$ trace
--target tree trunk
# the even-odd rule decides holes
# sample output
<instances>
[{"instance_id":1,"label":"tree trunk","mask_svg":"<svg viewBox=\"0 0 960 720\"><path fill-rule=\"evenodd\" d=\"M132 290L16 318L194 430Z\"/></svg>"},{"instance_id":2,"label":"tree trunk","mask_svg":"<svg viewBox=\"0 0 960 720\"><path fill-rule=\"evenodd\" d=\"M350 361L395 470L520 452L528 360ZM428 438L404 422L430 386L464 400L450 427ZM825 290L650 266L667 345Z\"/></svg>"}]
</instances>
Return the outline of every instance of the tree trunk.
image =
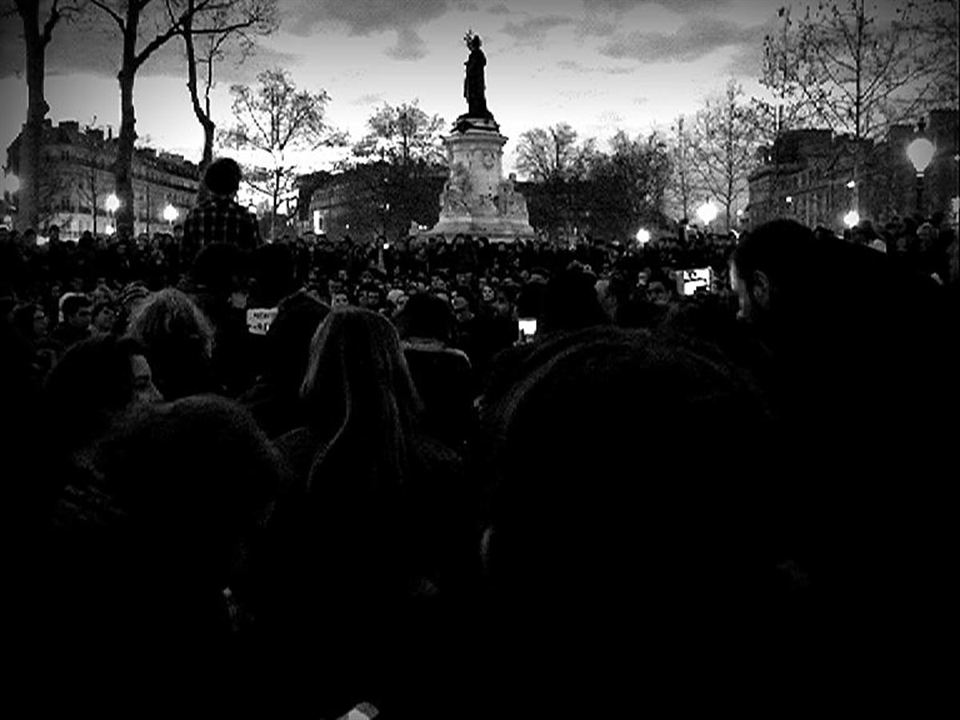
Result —
<instances>
[{"instance_id":1,"label":"tree trunk","mask_svg":"<svg viewBox=\"0 0 960 720\"><path fill-rule=\"evenodd\" d=\"M212 162L215 131L216 127L213 121L208 118L202 122L204 131L204 143L203 154L201 164L201 172Z\"/></svg>"},{"instance_id":2,"label":"tree trunk","mask_svg":"<svg viewBox=\"0 0 960 720\"><path fill-rule=\"evenodd\" d=\"M133 99L135 73L125 67L118 75L121 94L121 124L118 142L116 163L114 168L115 190L120 202L116 215L116 233L121 240L128 240L133 236L134 220L134 195L132 177L132 166L136 137L135 124L136 120Z\"/></svg>"},{"instance_id":3,"label":"tree trunk","mask_svg":"<svg viewBox=\"0 0 960 720\"><path fill-rule=\"evenodd\" d=\"M281 173L280 169L275 171L273 194L272 201L271 225L270 234L270 242L272 243L276 242L276 233L277 215L279 204Z\"/></svg>"},{"instance_id":4,"label":"tree trunk","mask_svg":"<svg viewBox=\"0 0 960 720\"><path fill-rule=\"evenodd\" d=\"M212 59L208 71L207 88L205 96L206 108L200 103L196 63L196 57L192 31L192 13L185 24L182 35L184 39L187 56L188 78L187 84L190 94L192 106L196 117L203 130L204 136L203 152L199 168L201 179L207 167L212 161L214 138L216 126L210 117L209 108L209 90L212 83ZM198 200L203 200L206 193L206 187L201 182L198 193ZM192 1L189 9L193 9Z\"/></svg>"},{"instance_id":5,"label":"tree trunk","mask_svg":"<svg viewBox=\"0 0 960 720\"><path fill-rule=\"evenodd\" d=\"M39 2L25 2L16 4L22 19L26 49L26 67L28 90L27 118L21 135L19 169L20 186L17 209L17 224L21 230L31 227L37 229L40 215L41 189L41 155L43 124L49 107L45 100L44 86L45 72L45 44L39 30Z\"/></svg>"},{"instance_id":6,"label":"tree trunk","mask_svg":"<svg viewBox=\"0 0 960 720\"><path fill-rule=\"evenodd\" d=\"M731 210L734 198L733 182L728 182L728 191L725 206L725 229L728 234L731 228Z\"/></svg>"},{"instance_id":7,"label":"tree trunk","mask_svg":"<svg viewBox=\"0 0 960 720\"><path fill-rule=\"evenodd\" d=\"M121 123L118 141L116 163L114 167L115 191L120 201L115 220L117 236L122 240L128 240L132 237L134 228L134 196L132 180L132 167L135 143L137 136L135 128L136 121L133 97L136 72L138 63L136 51L141 5L132 2L128 4L123 35L123 48L121 69L118 75L121 99Z\"/></svg>"},{"instance_id":8,"label":"tree trunk","mask_svg":"<svg viewBox=\"0 0 960 720\"><path fill-rule=\"evenodd\" d=\"M97 214L97 198L96 175L96 169L92 167L90 177L90 189L92 216L92 231L94 238L96 238L98 229ZM95 158L92 162L96 162Z\"/></svg>"}]
</instances>

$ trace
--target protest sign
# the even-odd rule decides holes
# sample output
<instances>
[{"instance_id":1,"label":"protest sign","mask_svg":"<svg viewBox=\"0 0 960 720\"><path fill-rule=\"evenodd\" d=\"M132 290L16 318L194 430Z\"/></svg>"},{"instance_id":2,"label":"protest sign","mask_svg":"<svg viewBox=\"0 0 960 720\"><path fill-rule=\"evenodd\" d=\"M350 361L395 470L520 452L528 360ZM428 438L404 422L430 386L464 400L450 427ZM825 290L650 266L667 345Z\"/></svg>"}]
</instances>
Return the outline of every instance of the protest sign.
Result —
<instances>
[{"instance_id":1,"label":"protest sign","mask_svg":"<svg viewBox=\"0 0 960 720\"><path fill-rule=\"evenodd\" d=\"M246 316L248 332L257 335L266 335L269 328L273 321L276 317L278 312L278 308L252 308L247 309Z\"/></svg>"}]
</instances>

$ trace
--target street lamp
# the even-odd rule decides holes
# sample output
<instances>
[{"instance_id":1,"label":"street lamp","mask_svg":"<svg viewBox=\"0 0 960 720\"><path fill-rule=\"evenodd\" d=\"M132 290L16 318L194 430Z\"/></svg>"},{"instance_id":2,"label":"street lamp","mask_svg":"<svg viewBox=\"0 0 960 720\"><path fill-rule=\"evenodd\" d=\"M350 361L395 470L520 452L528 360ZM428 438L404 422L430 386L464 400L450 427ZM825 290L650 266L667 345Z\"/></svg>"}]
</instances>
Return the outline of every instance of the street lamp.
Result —
<instances>
[{"instance_id":1,"label":"street lamp","mask_svg":"<svg viewBox=\"0 0 960 720\"><path fill-rule=\"evenodd\" d=\"M712 202L708 200L699 207L696 212L698 217L704 224L706 226L716 218L719 212L717 206Z\"/></svg>"},{"instance_id":2,"label":"street lamp","mask_svg":"<svg viewBox=\"0 0 960 720\"><path fill-rule=\"evenodd\" d=\"M636 237L638 244L642 247L646 245L650 241L651 235L649 231L644 228L640 228L636 233Z\"/></svg>"},{"instance_id":3,"label":"street lamp","mask_svg":"<svg viewBox=\"0 0 960 720\"><path fill-rule=\"evenodd\" d=\"M847 228L852 228L859 224L860 218L858 211L852 210L844 215L843 220Z\"/></svg>"},{"instance_id":4,"label":"street lamp","mask_svg":"<svg viewBox=\"0 0 960 720\"><path fill-rule=\"evenodd\" d=\"M120 205L120 201L118 197L115 193L110 193L105 200L105 206L110 216L111 220L106 229L108 235L112 235L115 231L115 227L113 221L115 214Z\"/></svg>"},{"instance_id":5,"label":"street lamp","mask_svg":"<svg viewBox=\"0 0 960 720\"><path fill-rule=\"evenodd\" d=\"M5 174L3 185L4 192L11 194L14 194L18 192L21 184L19 179L15 174L9 173L11 174Z\"/></svg>"},{"instance_id":6,"label":"street lamp","mask_svg":"<svg viewBox=\"0 0 960 720\"><path fill-rule=\"evenodd\" d=\"M179 213L177 209L172 205L168 203L164 208L163 213L163 218L172 226L178 217Z\"/></svg>"},{"instance_id":7,"label":"street lamp","mask_svg":"<svg viewBox=\"0 0 960 720\"><path fill-rule=\"evenodd\" d=\"M922 198L924 179L924 172L929 165L933 157L935 150L934 144L928 139L924 137L918 137L909 144L906 150L908 158L914 167L916 172L916 207L918 214L922 214Z\"/></svg>"}]
</instances>

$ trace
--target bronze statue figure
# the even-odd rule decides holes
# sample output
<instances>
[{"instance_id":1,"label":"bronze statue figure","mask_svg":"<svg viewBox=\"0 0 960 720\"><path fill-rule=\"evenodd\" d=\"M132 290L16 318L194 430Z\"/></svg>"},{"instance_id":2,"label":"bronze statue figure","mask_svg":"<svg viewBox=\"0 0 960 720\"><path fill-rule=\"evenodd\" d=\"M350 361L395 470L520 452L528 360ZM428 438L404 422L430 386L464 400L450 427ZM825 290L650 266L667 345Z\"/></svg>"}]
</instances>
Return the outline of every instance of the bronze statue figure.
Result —
<instances>
[{"instance_id":1,"label":"bronze statue figure","mask_svg":"<svg viewBox=\"0 0 960 720\"><path fill-rule=\"evenodd\" d=\"M468 33L465 39L471 54L465 63L466 71L464 82L464 96L468 104L468 117L488 119L493 117L486 107L484 72L486 61L485 55L481 49L482 42L479 36Z\"/></svg>"}]
</instances>

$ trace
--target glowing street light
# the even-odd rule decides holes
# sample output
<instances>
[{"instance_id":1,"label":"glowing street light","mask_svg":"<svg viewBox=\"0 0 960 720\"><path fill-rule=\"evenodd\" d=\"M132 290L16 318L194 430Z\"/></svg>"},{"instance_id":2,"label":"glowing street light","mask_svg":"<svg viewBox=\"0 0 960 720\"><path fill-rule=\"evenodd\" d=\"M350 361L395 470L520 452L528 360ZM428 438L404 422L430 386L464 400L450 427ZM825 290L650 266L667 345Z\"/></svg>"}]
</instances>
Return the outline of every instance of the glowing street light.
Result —
<instances>
[{"instance_id":1,"label":"glowing street light","mask_svg":"<svg viewBox=\"0 0 960 720\"><path fill-rule=\"evenodd\" d=\"M105 206L108 212L112 213L116 212L120 205L120 201L118 197L115 193L110 193L106 198L105 202Z\"/></svg>"},{"instance_id":2,"label":"glowing street light","mask_svg":"<svg viewBox=\"0 0 960 720\"><path fill-rule=\"evenodd\" d=\"M908 158L914 167L916 172L916 196L917 212L922 214L922 198L924 178L924 172L932 160L935 152L935 145L928 139L924 137L918 137L909 144L906 151Z\"/></svg>"},{"instance_id":3,"label":"glowing street light","mask_svg":"<svg viewBox=\"0 0 960 720\"><path fill-rule=\"evenodd\" d=\"M649 231L644 228L640 228L636 234L636 238L638 243L641 247L646 245L651 239L651 235Z\"/></svg>"},{"instance_id":4,"label":"glowing street light","mask_svg":"<svg viewBox=\"0 0 960 720\"><path fill-rule=\"evenodd\" d=\"M852 228L856 226L860 220L860 215L856 210L852 210L844 215L843 219L844 223L848 228Z\"/></svg>"},{"instance_id":5,"label":"glowing street light","mask_svg":"<svg viewBox=\"0 0 960 720\"><path fill-rule=\"evenodd\" d=\"M921 137L912 141L907 148L907 155L918 174L922 175L932 160L935 150L935 145L927 138Z\"/></svg>"},{"instance_id":6,"label":"glowing street light","mask_svg":"<svg viewBox=\"0 0 960 720\"><path fill-rule=\"evenodd\" d=\"M178 210L173 205L168 203L164 208L163 213L163 217L166 221L172 225L177 219L179 215Z\"/></svg>"},{"instance_id":7,"label":"glowing street light","mask_svg":"<svg viewBox=\"0 0 960 720\"><path fill-rule=\"evenodd\" d=\"M851 180L846 183L846 187L850 189L852 189L856 187L856 182L853 180Z\"/></svg>"},{"instance_id":8,"label":"glowing street light","mask_svg":"<svg viewBox=\"0 0 960 720\"><path fill-rule=\"evenodd\" d=\"M19 190L21 185L20 180L14 173L4 175L3 188L6 193L13 194L17 193Z\"/></svg>"},{"instance_id":9,"label":"glowing street light","mask_svg":"<svg viewBox=\"0 0 960 720\"><path fill-rule=\"evenodd\" d=\"M696 212L699 219L706 225L713 221L717 216L719 211L717 207L713 202L707 201L698 208Z\"/></svg>"}]
</instances>

